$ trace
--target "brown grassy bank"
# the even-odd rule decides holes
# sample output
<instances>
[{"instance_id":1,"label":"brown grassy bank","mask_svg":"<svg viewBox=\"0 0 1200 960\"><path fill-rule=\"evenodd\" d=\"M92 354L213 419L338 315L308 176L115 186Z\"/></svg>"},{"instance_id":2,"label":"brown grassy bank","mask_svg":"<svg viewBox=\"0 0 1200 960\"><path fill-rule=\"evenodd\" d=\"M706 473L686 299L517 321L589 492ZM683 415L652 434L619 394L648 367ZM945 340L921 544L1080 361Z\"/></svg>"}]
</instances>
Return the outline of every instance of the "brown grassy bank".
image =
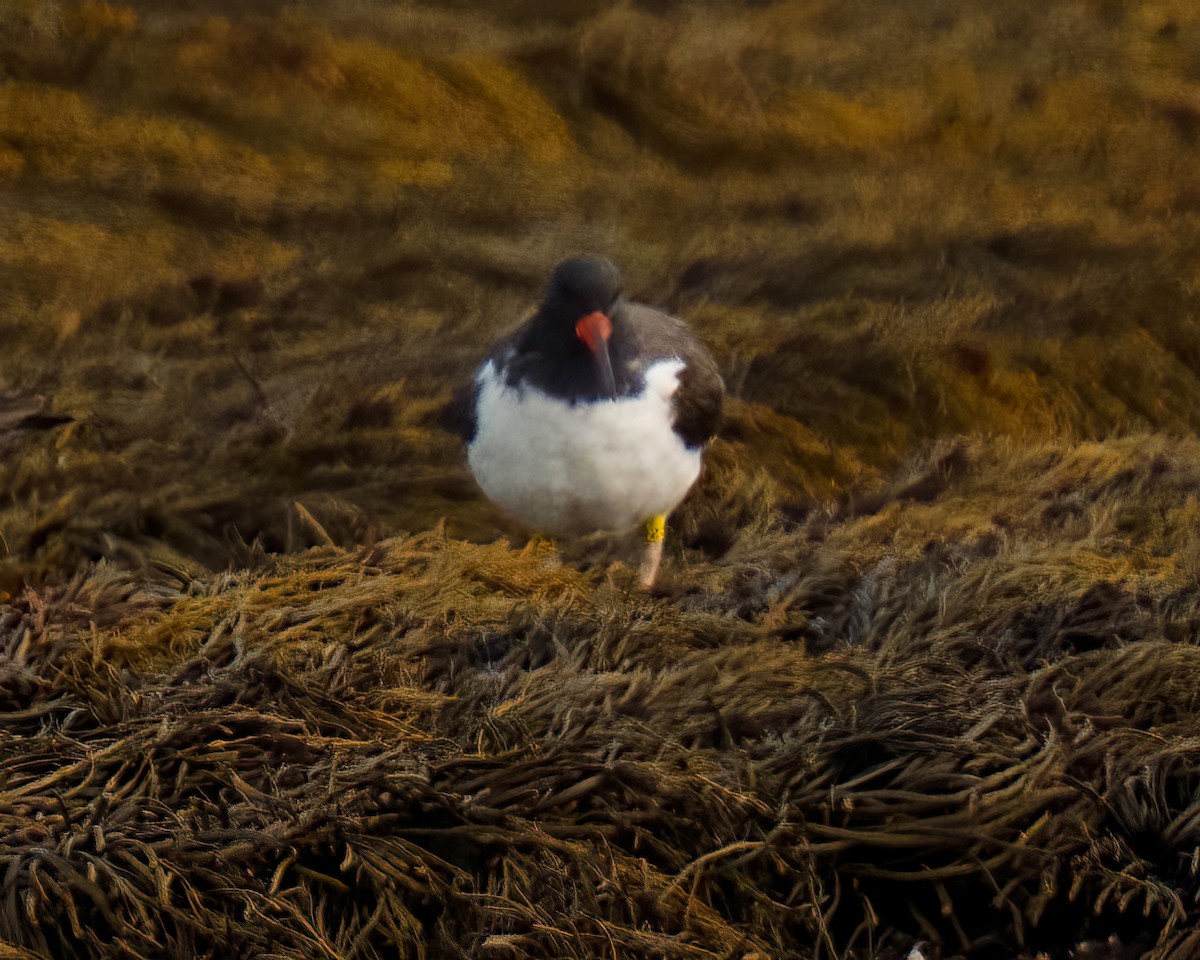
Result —
<instances>
[{"instance_id":1,"label":"brown grassy bank","mask_svg":"<svg viewBox=\"0 0 1200 960\"><path fill-rule=\"evenodd\" d=\"M0 935L18 956L891 956L923 938L944 954L1192 957L1197 951L1195 675L1200 298L1200 16L1185 2L820 3L450 4L13 1L0 9L0 449L0 809L6 827ZM493 337L517 323L555 259L585 248L622 262L633 294L687 315L719 355L733 399L704 484L674 521L668 582L657 598L629 596L623 543L563 544L561 558L513 554L494 538L519 535L481 501L435 414Z\"/></svg>"},{"instance_id":2,"label":"brown grassy bank","mask_svg":"<svg viewBox=\"0 0 1200 960\"><path fill-rule=\"evenodd\" d=\"M1192 432L1199 409L1197 308L1196 17L1187 4L1056 3L1054 14L1011 0L983 13L940 2L911 9L873 2L643 8L588 4L557 15L536 6L246 5L19 1L0 18L6 78L0 89L0 173L7 185L0 234L5 389L77 421L47 441L7 450L1 466L7 579L107 556L134 563L153 545L218 568L256 535L276 551L304 544L287 519L298 496L340 543L437 522L480 539L498 529L462 473L458 450L429 418L492 338L521 319L552 262L571 249L599 249L626 266L631 292L686 314L711 341L740 400L726 437L746 459L765 463L787 498L803 501L861 493L936 438L974 432L1021 438L1099 438L1129 428Z\"/></svg>"},{"instance_id":3,"label":"brown grassy bank","mask_svg":"<svg viewBox=\"0 0 1200 960\"><path fill-rule=\"evenodd\" d=\"M656 599L630 593L624 566L565 567L550 555L468 544L435 532L350 551L323 547L210 581L139 581L106 565L14 600L6 610L0 800L8 832L3 937L41 956L280 956L681 957L900 956L919 938L942 954L1189 957L1196 951L1197 834L1197 537L1178 518L1195 513L1200 446L1141 438L1118 444L1044 449L1018 457L964 449L938 495L915 502L905 487L884 496L871 517L813 516L796 526L765 525L742 537L720 563L694 562Z\"/></svg>"}]
</instances>

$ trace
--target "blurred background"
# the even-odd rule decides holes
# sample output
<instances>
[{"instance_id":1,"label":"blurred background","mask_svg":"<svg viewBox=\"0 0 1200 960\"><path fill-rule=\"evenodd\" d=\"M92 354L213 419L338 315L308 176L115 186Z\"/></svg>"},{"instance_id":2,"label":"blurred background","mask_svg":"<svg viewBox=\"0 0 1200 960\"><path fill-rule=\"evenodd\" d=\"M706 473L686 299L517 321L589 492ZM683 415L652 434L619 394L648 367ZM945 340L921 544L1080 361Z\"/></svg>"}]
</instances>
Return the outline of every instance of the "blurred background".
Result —
<instances>
[{"instance_id":1,"label":"blurred background","mask_svg":"<svg viewBox=\"0 0 1200 960\"><path fill-rule=\"evenodd\" d=\"M817 500L858 501L900 476L913 457L963 433L1015 444L1153 430L1182 435L1200 426L1200 164L1200 8L1187 0L999 0L993 3L785 0L774 2L284 2L216 0L7 0L0 20L0 590L98 558L200 571L322 541L356 542L445 521L451 533L482 541L510 531L473 488L457 440L438 427L437 412L495 338L523 320L557 259L587 249L616 259L634 296L686 316L717 354L733 398L705 489L734 527L754 503L795 515ZM738 531L695 532L690 543L719 551Z\"/></svg>"},{"instance_id":2,"label":"blurred background","mask_svg":"<svg viewBox=\"0 0 1200 960\"><path fill-rule=\"evenodd\" d=\"M535 956L1070 958L1186 960L1199 956L1200 406L1200 5L1193 0L757 0L408 0L0 0L0 819L5 825L0 951L4 956ZM688 318L718 357L731 396L700 487L674 517L658 595L625 590L634 541L562 544L557 565L524 540L479 494L438 414L494 341L528 316L555 262L586 250L621 264L630 295Z\"/></svg>"}]
</instances>

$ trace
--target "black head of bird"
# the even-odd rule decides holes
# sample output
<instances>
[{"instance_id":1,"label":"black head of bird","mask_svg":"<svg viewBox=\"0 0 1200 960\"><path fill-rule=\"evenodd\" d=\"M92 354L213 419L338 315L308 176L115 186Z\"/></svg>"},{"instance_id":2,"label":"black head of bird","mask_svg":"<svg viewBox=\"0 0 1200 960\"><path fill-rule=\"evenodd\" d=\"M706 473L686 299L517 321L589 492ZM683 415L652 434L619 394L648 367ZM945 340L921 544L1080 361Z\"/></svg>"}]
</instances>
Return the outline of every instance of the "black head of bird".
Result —
<instances>
[{"instance_id":1,"label":"black head of bird","mask_svg":"<svg viewBox=\"0 0 1200 960\"><path fill-rule=\"evenodd\" d=\"M534 326L538 336L549 351L575 355L585 349L590 356L601 385L610 397L618 396L609 346L617 306L621 300L622 278L618 268L607 259L579 255L562 262L554 270Z\"/></svg>"}]
</instances>

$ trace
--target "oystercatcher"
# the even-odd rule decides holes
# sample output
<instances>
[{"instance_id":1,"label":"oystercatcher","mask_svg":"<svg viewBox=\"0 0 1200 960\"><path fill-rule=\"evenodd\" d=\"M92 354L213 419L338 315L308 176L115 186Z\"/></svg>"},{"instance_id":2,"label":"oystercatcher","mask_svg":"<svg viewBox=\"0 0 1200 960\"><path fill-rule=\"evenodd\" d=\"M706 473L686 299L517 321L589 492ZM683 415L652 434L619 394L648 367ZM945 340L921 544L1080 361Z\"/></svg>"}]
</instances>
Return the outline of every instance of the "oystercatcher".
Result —
<instances>
[{"instance_id":1,"label":"oystercatcher","mask_svg":"<svg viewBox=\"0 0 1200 960\"><path fill-rule=\"evenodd\" d=\"M460 400L460 430L466 439L468 463L482 491L507 514L540 533L562 536L645 527L647 542L638 577L642 588L652 587L662 554L666 516L680 503L700 474L702 450L718 425L725 388L713 358L684 322L654 308L622 299L622 276L613 262L593 256L577 256L560 263L553 272L543 301L532 318L494 347L476 373L472 387Z\"/></svg>"}]
</instances>

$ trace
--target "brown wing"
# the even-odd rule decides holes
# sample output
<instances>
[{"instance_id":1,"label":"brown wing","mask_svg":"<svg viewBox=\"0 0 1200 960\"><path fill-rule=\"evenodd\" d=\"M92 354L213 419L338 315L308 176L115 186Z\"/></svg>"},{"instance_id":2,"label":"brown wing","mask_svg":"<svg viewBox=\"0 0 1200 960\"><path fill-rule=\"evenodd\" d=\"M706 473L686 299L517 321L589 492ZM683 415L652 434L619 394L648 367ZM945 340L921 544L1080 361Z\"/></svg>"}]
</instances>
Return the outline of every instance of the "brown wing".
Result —
<instances>
[{"instance_id":1,"label":"brown wing","mask_svg":"<svg viewBox=\"0 0 1200 960\"><path fill-rule=\"evenodd\" d=\"M513 333L503 338L492 347L487 356L473 371L470 379L455 391L450 401L437 410L436 423L444 429L459 436L468 445L474 438L477 426L476 407L479 389L477 379L482 366L490 360L498 363L512 354L514 345L524 336L530 323L526 322Z\"/></svg>"},{"instance_id":2,"label":"brown wing","mask_svg":"<svg viewBox=\"0 0 1200 960\"><path fill-rule=\"evenodd\" d=\"M478 386L474 377L456 390L450 401L437 410L436 421L438 425L449 432L457 435L466 443L470 443L474 438L477 426L475 408L478 392Z\"/></svg>"},{"instance_id":3,"label":"brown wing","mask_svg":"<svg viewBox=\"0 0 1200 960\"><path fill-rule=\"evenodd\" d=\"M718 368L710 353L686 323L659 310L637 303L624 304L621 327L630 339L627 349L641 356L645 365L675 356L686 365L680 376L680 386L673 398L674 428L689 447L700 447L714 435L719 425L725 390Z\"/></svg>"},{"instance_id":4,"label":"brown wing","mask_svg":"<svg viewBox=\"0 0 1200 960\"><path fill-rule=\"evenodd\" d=\"M674 428L689 447L699 447L708 441L716 432L719 426L725 391L723 381L714 361L702 345L698 344L699 349L689 357L684 357L686 366L680 377L680 386L673 398L675 413Z\"/></svg>"}]
</instances>

